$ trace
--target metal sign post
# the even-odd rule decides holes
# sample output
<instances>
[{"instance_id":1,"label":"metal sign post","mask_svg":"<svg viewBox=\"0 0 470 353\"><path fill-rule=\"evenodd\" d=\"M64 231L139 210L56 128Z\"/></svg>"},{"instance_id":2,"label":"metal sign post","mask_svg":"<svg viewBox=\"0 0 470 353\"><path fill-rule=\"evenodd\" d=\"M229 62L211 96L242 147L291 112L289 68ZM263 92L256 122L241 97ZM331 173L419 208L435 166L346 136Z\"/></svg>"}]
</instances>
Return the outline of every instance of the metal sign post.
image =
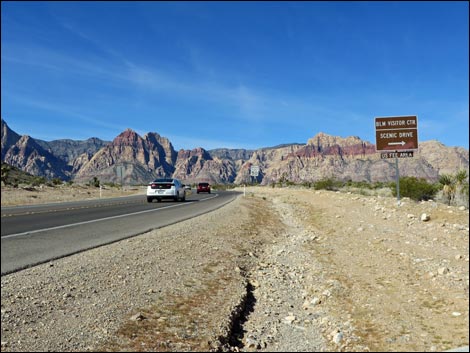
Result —
<instances>
[{"instance_id":1,"label":"metal sign post","mask_svg":"<svg viewBox=\"0 0 470 353\"><path fill-rule=\"evenodd\" d=\"M400 195L399 178L399 174L398 161L398 157L395 158L396 176L396 181L397 199L397 205L400 206Z\"/></svg>"},{"instance_id":2,"label":"metal sign post","mask_svg":"<svg viewBox=\"0 0 470 353\"><path fill-rule=\"evenodd\" d=\"M116 168L116 173L119 178L120 176L121 189L123 189L123 176L125 169L124 165L117 165Z\"/></svg>"}]
</instances>

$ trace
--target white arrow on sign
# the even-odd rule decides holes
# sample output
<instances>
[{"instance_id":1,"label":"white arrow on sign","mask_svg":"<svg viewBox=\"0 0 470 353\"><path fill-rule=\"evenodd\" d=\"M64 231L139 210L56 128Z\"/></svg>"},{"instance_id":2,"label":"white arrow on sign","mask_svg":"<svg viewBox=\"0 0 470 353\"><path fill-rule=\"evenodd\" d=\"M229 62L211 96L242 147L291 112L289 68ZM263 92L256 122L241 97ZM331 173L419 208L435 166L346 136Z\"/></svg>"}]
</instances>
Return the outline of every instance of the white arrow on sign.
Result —
<instances>
[{"instance_id":1,"label":"white arrow on sign","mask_svg":"<svg viewBox=\"0 0 470 353\"><path fill-rule=\"evenodd\" d=\"M389 142L388 145L401 145L403 146L407 143L404 141L400 141L402 142Z\"/></svg>"}]
</instances>

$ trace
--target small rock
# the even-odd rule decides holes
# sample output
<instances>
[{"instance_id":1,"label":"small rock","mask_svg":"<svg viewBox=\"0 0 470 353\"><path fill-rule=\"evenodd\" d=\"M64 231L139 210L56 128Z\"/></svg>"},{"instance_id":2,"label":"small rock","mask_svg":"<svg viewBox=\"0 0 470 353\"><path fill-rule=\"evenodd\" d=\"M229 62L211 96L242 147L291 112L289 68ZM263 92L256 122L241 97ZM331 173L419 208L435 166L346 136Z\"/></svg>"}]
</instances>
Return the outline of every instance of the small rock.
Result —
<instances>
[{"instance_id":1,"label":"small rock","mask_svg":"<svg viewBox=\"0 0 470 353\"><path fill-rule=\"evenodd\" d=\"M129 319L132 321L141 321L147 318L141 313L138 313L134 315Z\"/></svg>"},{"instance_id":2,"label":"small rock","mask_svg":"<svg viewBox=\"0 0 470 353\"><path fill-rule=\"evenodd\" d=\"M320 304L321 302L321 301L318 297L314 297L310 302L310 304L314 306Z\"/></svg>"},{"instance_id":3,"label":"small rock","mask_svg":"<svg viewBox=\"0 0 470 353\"><path fill-rule=\"evenodd\" d=\"M337 330L338 331L334 332L332 340L336 345L339 345L341 342L343 338L343 333L341 331Z\"/></svg>"},{"instance_id":4,"label":"small rock","mask_svg":"<svg viewBox=\"0 0 470 353\"><path fill-rule=\"evenodd\" d=\"M291 324L292 324L292 322L297 318L293 315L290 315L286 317L285 316L284 320L286 323Z\"/></svg>"},{"instance_id":5,"label":"small rock","mask_svg":"<svg viewBox=\"0 0 470 353\"><path fill-rule=\"evenodd\" d=\"M250 336L246 338L245 342L245 346L249 348L258 348L259 344L256 340L256 339Z\"/></svg>"},{"instance_id":6,"label":"small rock","mask_svg":"<svg viewBox=\"0 0 470 353\"><path fill-rule=\"evenodd\" d=\"M438 273L439 275L443 275L449 272L449 269L446 267L442 267L438 269Z\"/></svg>"},{"instance_id":7,"label":"small rock","mask_svg":"<svg viewBox=\"0 0 470 353\"><path fill-rule=\"evenodd\" d=\"M421 218L420 216L421 221L426 222L430 220L430 215L429 215L425 213L421 214Z\"/></svg>"}]
</instances>

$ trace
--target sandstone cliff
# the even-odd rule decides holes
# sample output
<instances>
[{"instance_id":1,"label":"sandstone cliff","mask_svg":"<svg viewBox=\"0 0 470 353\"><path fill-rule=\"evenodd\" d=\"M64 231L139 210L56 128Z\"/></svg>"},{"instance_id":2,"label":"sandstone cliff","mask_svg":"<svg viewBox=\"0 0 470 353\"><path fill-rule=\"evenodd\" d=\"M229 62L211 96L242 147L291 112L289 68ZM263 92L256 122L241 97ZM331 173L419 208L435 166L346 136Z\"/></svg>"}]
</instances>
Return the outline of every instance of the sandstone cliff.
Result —
<instances>
[{"instance_id":1,"label":"sandstone cliff","mask_svg":"<svg viewBox=\"0 0 470 353\"><path fill-rule=\"evenodd\" d=\"M171 144L168 140L155 133L149 133L143 138L130 128L119 135L110 143L102 148L87 162L79 169L74 178L77 181L88 181L92 176L104 181L132 184L141 183L145 184L158 177L168 177L173 174L176 154ZM85 158L82 154L81 158Z\"/></svg>"},{"instance_id":2,"label":"sandstone cliff","mask_svg":"<svg viewBox=\"0 0 470 353\"><path fill-rule=\"evenodd\" d=\"M254 150L237 149L233 150L224 148L207 151L202 147L176 152L168 139L154 132L148 132L143 138L130 128L120 134L111 143L95 139L83 141L62 140L47 142L39 142L28 136L21 136L12 131L2 119L2 161L35 175L74 180L78 182L87 182L96 177L103 182L113 182L129 184L146 184L157 177L178 177L186 183L195 183L203 181L211 183L246 183L255 182L265 185L283 180L296 183L311 182L326 178L332 178L345 181L395 181L395 159L382 159L375 149L375 145L354 136L344 138L320 132L303 144L292 144ZM419 143L419 150L414 152L414 158L399 159L400 176L414 176L436 182L441 174L453 174L462 169L469 170L469 151L461 147L447 147L437 141L425 141ZM250 177L250 166L258 166L260 171L257 177Z\"/></svg>"}]
</instances>

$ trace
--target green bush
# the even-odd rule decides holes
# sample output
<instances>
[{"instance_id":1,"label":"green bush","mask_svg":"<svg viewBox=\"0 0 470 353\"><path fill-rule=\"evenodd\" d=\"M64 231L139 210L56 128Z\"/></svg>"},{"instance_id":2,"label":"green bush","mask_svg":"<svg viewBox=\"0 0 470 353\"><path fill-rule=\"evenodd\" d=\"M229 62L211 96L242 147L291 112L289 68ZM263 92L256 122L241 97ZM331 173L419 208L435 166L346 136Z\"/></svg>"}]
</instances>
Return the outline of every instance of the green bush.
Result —
<instances>
[{"instance_id":1,"label":"green bush","mask_svg":"<svg viewBox=\"0 0 470 353\"><path fill-rule=\"evenodd\" d=\"M63 183L61 179L59 178L53 178L52 180L52 184L55 185L61 185Z\"/></svg>"},{"instance_id":2,"label":"green bush","mask_svg":"<svg viewBox=\"0 0 470 353\"><path fill-rule=\"evenodd\" d=\"M32 183L31 181L32 186L40 186L42 184L46 184L47 180L45 177L43 177L37 176L33 178Z\"/></svg>"},{"instance_id":3,"label":"green bush","mask_svg":"<svg viewBox=\"0 0 470 353\"><path fill-rule=\"evenodd\" d=\"M439 183L442 187L442 193L445 200L448 205L456 204L454 205L462 204L468 207L469 201L469 191L468 174L466 170L460 170L454 175L445 174L441 175L439 179Z\"/></svg>"},{"instance_id":4,"label":"green bush","mask_svg":"<svg viewBox=\"0 0 470 353\"><path fill-rule=\"evenodd\" d=\"M86 185L96 187L98 187L96 188L100 187L100 181L97 177L93 177L93 179L89 181L90 182Z\"/></svg>"},{"instance_id":5,"label":"green bush","mask_svg":"<svg viewBox=\"0 0 470 353\"><path fill-rule=\"evenodd\" d=\"M433 199L440 188L438 184L431 184L427 182L424 178L408 177L401 177L399 180L400 197L408 197L416 201L428 200ZM396 184L390 184L393 196L397 196L396 188Z\"/></svg>"},{"instance_id":6,"label":"green bush","mask_svg":"<svg viewBox=\"0 0 470 353\"><path fill-rule=\"evenodd\" d=\"M339 181L337 181L331 178L326 178L328 179L324 179L314 182L313 187L314 185L314 189L319 190L325 190L336 191L340 189L343 185L343 183Z\"/></svg>"}]
</instances>

